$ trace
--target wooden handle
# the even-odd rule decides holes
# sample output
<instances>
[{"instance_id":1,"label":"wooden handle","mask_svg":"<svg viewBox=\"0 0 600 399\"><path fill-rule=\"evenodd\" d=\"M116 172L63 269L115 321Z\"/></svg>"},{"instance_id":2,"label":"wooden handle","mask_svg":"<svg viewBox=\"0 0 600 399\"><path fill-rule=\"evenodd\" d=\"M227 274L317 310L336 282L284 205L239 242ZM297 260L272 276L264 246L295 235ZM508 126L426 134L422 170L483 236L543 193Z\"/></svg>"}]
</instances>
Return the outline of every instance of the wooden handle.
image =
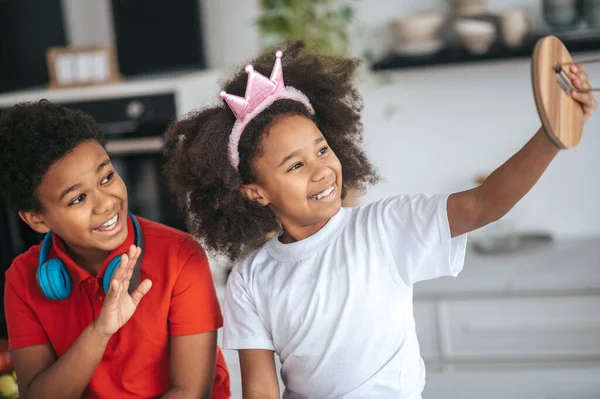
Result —
<instances>
[{"instance_id":1,"label":"wooden handle","mask_svg":"<svg viewBox=\"0 0 600 399\"><path fill-rule=\"evenodd\" d=\"M572 98L569 91L573 89L568 78L561 77L557 66L570 65L574 63L568 51L562 42L554 36L547 36L538 40L534 49L531 69L534 97L536 105L544 130L548 136L559 148L566 149L576 146L580 141L583 129L584 119L583 108L581 104Z\"/></svg>"}]
</instances>

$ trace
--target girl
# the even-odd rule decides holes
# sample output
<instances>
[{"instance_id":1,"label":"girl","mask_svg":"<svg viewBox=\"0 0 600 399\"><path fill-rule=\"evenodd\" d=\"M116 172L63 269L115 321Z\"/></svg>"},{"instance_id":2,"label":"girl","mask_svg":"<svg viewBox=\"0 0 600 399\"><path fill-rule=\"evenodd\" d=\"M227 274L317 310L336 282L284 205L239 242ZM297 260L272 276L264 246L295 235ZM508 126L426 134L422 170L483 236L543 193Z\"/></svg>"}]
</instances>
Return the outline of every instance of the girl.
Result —
<instances>
[{"instance_id":1,"label":"girl","mask_svg":"<svg viewBox=\"0 0 600 399\"><path fill-rule=\"evenodd\" d=\"M224 85L221 104L200 111L172 125L167 133L169 153L167 172L181 206L193 216L189 228L211 249L238 260L228 280L224 309L224 348L239 350L244 398L276 398L280 395L273 352L280 356L284 398L420 398L425 382L425 371L419 350L412 310L413 285L419 281L445 276L456 276L463 267L467 233L503 217L533 186L558 152L541 128L523 148L474 189L450 194L424 195L399 195L356 208L342 208L341 201L350 189L362 192L379 177L362 150L361 100L351 80L358 60L315 55L304 51L302 45L294 42L276 54L274 67L272 54L261 55ZM596 100L589 94L574 94L589 118L596 106ZM579 67L573 67L571 77L576 88L589 88L585 72Z\"/></svg>"}]
</instances>

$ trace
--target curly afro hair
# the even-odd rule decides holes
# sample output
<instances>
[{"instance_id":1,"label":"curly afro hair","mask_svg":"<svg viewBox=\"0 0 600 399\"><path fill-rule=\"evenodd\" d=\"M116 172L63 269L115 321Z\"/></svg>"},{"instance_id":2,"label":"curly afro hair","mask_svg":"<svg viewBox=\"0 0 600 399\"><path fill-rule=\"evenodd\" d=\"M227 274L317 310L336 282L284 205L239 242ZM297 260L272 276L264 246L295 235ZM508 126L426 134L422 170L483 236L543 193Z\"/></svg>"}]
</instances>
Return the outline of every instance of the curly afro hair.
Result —
<instances>
[{"instance_id":1,"label":"curly afro hair","mask_svg":"<svg viewBox=\"0 0 600 399\"><path fill-rule=\"evenodd\" d=\"M236 120L233 113L223 100L214 106L201 109L170 125L166 133L166 160L165 173L180 206L188 215L188 230L203 242L207 249L235 260L265 243L270 235L279 228L278 222L268 207L262 207L244 198L240 192L240 186L257 181L254 161L261 153L261 137L280 117L296 114L310 118L318 127L341 162L343 176L342 199L350 189L361 194L370 185L378 182L378 175L362 149L363 128L361 120L362 100L352 82L354 74L360 63L358 59L321 55L309 52L302 42L287 42L279 48L283 51L282 61L285 83L298 89L308 97L316 114L310 115L301 103L290 100L279 100L252 120L245 129L239 144L240 163L237 171L231 166L227 154L229 135ZM244 97L248 74L241 68L240 72L221 87L228 93ZM255 71L269 77L274 61L274 54L266 52L251 61Z\"/></svg>"},{"instance_id":2,"label":"curly afro hair","mask_svg":"<svg viewBox=\"0 0 600 399\"><path fill-rule=\"evenodd\" d=\"M36 191L51 165L74 149L79 144L88 140L95 140L103 146L106 144L102 131L91 117L79 110L69 109L45 100L34 103L20 103L3 112L0 121L0 191L6 198L8 202L18 210L27 211L41 211L42 207L36 195Z\"/></svg>"}]
</instances>

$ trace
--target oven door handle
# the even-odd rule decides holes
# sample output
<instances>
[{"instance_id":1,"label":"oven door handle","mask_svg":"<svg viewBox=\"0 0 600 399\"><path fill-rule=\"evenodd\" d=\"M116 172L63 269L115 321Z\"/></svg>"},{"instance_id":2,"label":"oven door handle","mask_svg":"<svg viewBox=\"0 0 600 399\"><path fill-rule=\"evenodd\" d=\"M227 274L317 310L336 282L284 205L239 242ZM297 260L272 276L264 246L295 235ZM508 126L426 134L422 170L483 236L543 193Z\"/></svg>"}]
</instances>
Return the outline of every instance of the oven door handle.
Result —
<instances>
[{"instance_id":1,"label":"oven door handle","mask_svg":"<svg viewBox=\"0 0 600 399\"><path fill-rule=\"evenodd\" d=\"M140 122L136 120L128 120L124 121L105 123L99 123L100 128L104 131L105 135L109 136L113 135L122 134L126 134L134 132L139 128Z\"/></svg>"},{"instance_id":2,"label":"oven door handle","mask_svg":"<svg viewBox=\"0 0 600 399\"><path fill-rule=\"evenodd\" d=\"M159 136L151 137L130 139L110 140L107 141L106 149L109 155L130 155L137 154L160 153L162 152L164 144L164 139Z\"/></svg>"}]
</instances>

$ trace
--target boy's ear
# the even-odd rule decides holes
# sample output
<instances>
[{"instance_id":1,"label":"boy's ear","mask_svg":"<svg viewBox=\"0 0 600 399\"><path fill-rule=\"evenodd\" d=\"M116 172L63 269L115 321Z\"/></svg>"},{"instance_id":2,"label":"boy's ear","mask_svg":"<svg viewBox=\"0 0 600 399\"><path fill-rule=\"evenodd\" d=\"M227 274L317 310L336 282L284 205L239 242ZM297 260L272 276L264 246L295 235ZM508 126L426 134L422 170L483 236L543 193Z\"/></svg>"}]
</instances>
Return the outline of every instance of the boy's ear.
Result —
<instances>
[{"instance_id":1,"label":"boy's ear","mask_svg":"<svg viewBox=\"0 0 600 399\"><path fill-rule=\"evenodd\" d=\"M22 220L27 224L35 231L39 233L46 233L51 230L45 223L43 218L41 214L36 212L26 211L18 211L19 215Z\"/></svg>"},{"instance_id":2,"label":"boy's ear","mask_svg":"<svg viewBox=\"0 0 600 399\"><path fill-rule=\"evenodd\" d=\"M266 206L270 203L261 187L258 185L253 183L253 184L244 185L240 187L240 191L242 195L248 200L256 203L262 206Z\"/></svg>"}]
</instances>

